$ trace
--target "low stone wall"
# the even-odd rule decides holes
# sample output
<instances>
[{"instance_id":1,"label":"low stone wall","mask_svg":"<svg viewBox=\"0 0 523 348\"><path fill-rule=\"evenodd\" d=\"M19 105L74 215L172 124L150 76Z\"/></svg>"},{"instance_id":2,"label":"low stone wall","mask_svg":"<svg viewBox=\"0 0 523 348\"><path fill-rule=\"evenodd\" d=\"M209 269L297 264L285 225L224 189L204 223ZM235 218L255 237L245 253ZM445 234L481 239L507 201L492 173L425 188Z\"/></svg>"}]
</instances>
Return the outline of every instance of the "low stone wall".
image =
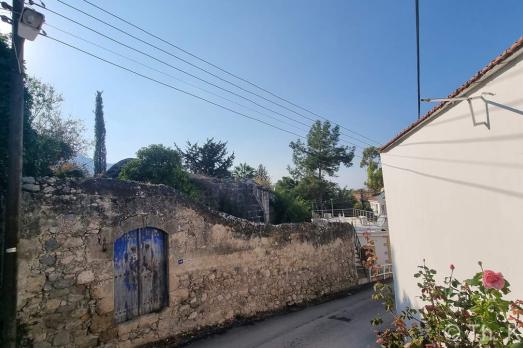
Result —
<instances>
[{"instance_id":1,"label":"low stone wall","mask_svg":"<svg viewBox=\"0 0 523 348\"><path fill-rule=\"evenodd\" d=\"M217 178L194 174L189 174L191 182L196 186L199 191L200 199L201 203L213 209L255 222L261 222L270 223L270 202L273 196L270 190L258 185L252 180L240 180L233 178Z\"/></svg>"},{"instance_id":2,"label":"low stone wall","mask_svg":"<svg viewBox=\"0 0 523 348\"><path fill-rule=\"evenodd\" d=\"M348 224L313 225L309 224L261 225L213 212L190 202L170 188L160 185L149 185L105 179L61 180L48 178L40 180L26 180L24 186L24 206L23 229L19 246L19 329L24 335L24 345L42 347L134 346L198 331L208 327L224 325L239 317L252 317L262 313L284 309L286 306L309 301L350 288L357 284L353 250L354 233ZM129 231L146 226L157 228L168 233L168 305L157 312L143 315L122 323L115 323L114 289L113 242Z\"/></svg>"}]
</instances>

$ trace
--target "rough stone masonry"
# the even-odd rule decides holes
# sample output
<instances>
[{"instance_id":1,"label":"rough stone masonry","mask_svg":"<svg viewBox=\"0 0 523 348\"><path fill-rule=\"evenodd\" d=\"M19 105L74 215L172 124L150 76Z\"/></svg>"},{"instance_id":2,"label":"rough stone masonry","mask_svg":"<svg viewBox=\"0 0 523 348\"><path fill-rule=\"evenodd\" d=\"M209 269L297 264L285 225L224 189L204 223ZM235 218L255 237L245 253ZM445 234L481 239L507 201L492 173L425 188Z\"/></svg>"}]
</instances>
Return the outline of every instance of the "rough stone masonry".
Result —
<instances>
[{"instance_id":1,"label":"rough stone masonry","mask_svg":"<svg viewBox=\"0 0 523 348\"><path fill-rule=\"evenodd\" d=\"M247 318L283 309L287 306L306 302L350 288L357 284L353 248L354 233L348 224L313 225L309 223L274 225L256 224L203 208L189 201L169 187L106 179L39 179L25 178L23 188L24 209L23 229L19 246L19 273L18 320L24 346L45 347L124 347L135 346L171 337L193 334L214 326L226 326L236 318ZM122 294L114 290L115 283L114 242L129 232L144 227L152 227L167 233L167 302L163 308L123 322L115 321L115 302Z\"/></svg>"}]
</instances>

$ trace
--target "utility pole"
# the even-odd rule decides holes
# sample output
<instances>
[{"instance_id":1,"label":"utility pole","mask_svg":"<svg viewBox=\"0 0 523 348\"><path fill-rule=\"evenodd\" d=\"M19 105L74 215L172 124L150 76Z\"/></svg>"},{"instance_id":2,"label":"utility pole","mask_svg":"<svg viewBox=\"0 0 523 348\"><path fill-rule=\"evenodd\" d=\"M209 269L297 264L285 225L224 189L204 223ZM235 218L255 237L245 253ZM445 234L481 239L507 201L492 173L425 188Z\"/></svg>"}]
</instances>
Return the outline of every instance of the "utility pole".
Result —
<instances>
[{"instance_id":1,"label":"utility pole","mask_svg":"<svg viewBox=\"0 0 523 348\"><path fill-rule=\"evenodd\" d=\"M416 23L416 44L417 78L417 107L418 119L420 119L421 115L421 107L420 84L420 43L419 16L419 0L415 0Z\"/></svg>"},{"instance_id":2,"label":"utility pole","mask_svg":"<svg viewBox=\"0 0 523 348\"><path fill-rule=\"evenodd\" d=\"M18 35L18 24L24 8L24 0L13 0L12 17L12 56L10 76L10 109L8 141L8 183L7 187L4 249L4 267L2 287L2 307L1 311L2 319L1 327L2 331L2 347L16 347L17 277L17 249L20 226L21 192L23 144L24 85L24 64L23 60L24 46L24 39Z\"/></svg>"}]
</instances>

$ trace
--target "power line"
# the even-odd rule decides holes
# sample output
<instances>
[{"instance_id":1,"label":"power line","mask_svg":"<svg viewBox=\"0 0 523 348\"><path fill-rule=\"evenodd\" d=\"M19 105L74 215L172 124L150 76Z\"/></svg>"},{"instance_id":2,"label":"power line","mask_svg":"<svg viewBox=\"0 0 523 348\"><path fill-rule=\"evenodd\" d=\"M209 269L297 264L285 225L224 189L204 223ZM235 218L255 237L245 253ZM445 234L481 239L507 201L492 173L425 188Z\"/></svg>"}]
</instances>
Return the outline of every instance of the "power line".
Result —
<instances>
[{"instance_id":1,"label":"power line","mask_svg":"<svg viewBox=\"0 0 523 348\"><path fill-rule=\"evenodd\" d=\"M299 138L306 139L306 137L289 130L280 127L270 123L240 112L195 94L176 87L161 81L128 68L96 55L85 50L63 41L48 35L49 34L39 34L42 36L49 39L69 47L106 63L143 78L190 96L203 101L238 115L242 117L250 119L276 129L298 137ZM362 157L354 153L354 157Z\"/></svg>"},{"instance_id":2,"label":"power line","mask_svg":"<svg viewBox=\"0 0 523 348\"><path fill-rule=\"evenodd\" d=\"M260 104L253 100L244 96L233 91L215 84L186 71L153 56L143 51L126 44L100 32L71 18L61 14L55 11L35 3L33 4L37 6L56 15L82 27L103 37L120 45L154 60L171 68L181 72L189 76L214 87L227 92L238 97L248 101L268 111L279 115L304 126L309 127L310 125L288 116L277 111Z\"/></svg>"},{"instance_id":3,"label":"power line","mask_svg":"<svg viewBox=\"0 0 523 348\"><path fill-rule=\"evenodd\" d=\"M268 122L259 119L240 112L205 98L179 88L151 77L143 74L131 69L118 64L89 52L83 49L53 37L46 35L40 34L44 37L69 47L73 49L88 55L99 60L128 72L161 85L206 102L223 109L231 112L238 115L258 122L268 126L293 135L301 138L305 138L304 136L272 124Z\"/></svg>"},{"instance_id":4,"label":"power line","mask_svg":"<svg viewBox=\"0 0 523 348\"><path fill-rule=\"evenodd\" d=\"M138 41L156 49L191 66L212 76L237 88L241 90L278 106L286 110L315 123L316 120L283 105L259 94L251 91L212 72L174 54L136 36L103 20L61 0L55 0L60 3L93 19L118 31ZM345 134L344 135L354 140L358 141L367 145L372 146L372 144L349 135ZM326 120L327 119L319 115L316 115ZM368 139L367 137L357 134L360 136Z\"/></svg>"},{"instance_id":5,"label":"power line","mask_svg":"<svg viewBox=\"0 0 523 348\"><path fill-rule=\"evenodd\" d=\"M176 77L166 72L162 71L144 63L103 46L77 35L53 25L45 23L46 26L54 29L70 36L106 51L154 71L173 79L212 95L259 114L285 124L288 126L293 127L301 131L307 132L309 129L304 129L266 113L260 111L245 105L206 89ZM340 139L348 144L363 150L364 149L360 146L344 139ZM306 124L300 123L304 125L308 127Z\"/></svg>"},{"instance_id":6,"label":"power line","mask_svg":"<svg viewBox=\"0 0 523 348\"><path fill-rule=\"evenodd\" d=\"M285 124L288 126L293 127L302 131L307 131L307 129L301 128L294 124L292 124L269 114L267 114L243 104L237 102L233 100L206 89L184 80L180 79L173 75L161 70L155 68L130 57L115 51L89 40L68 31L55 26L48 23L45 23L46 26L54 29L74 38L99 48L110 53L130 61L134 63L156 72L163 75L209 94L227 101L251 111Z\"/></svg>"},{"instance_id":7,"label":"power line","mask_svg":"<svg viewBox=\"0 0 523 348\"><path fill-rule=\"evenodd\" d=\"M421 112L420 81L420 42L419 38L420 34L419 27L419 0L415 0L416 22L416 47L417 69L417 106L418 118L419 120L421 116Z\"/></svg>"},{"instance_id":8,"label":"power line","mask_svg":"<svg viewBox=\"0 0 523 348\"><path fill-rule=\"evenodd\" d=\"M173 75L143 63L135 59L110 49L85 38L45 22L46 26L79 40L99 48L103 50L139 65L175 80L202 91L209 94L227 101L251 111L285 124L288 126L293 127L301 131L307 132L309 129L304 129L266 113L261 112L255 109L218 94L189 82L181 79ZM364 149L360 146L341 139L343 141L360 149Z\"/></svg>"},{"instance_id":9,"label":"power line","mask_svg":"<svg viewBox=\"0 0 523 348\"><path fill-rule=\"evenodd\" d=\"M283 101L300 109L325 120L330 121L326 118L310 110L292 102L264 88L259 85L241 77L217 65L170 42L119 16L95 4L88 0L82 0L85 2L103 12L154 38L155 38L164 43L183 52L188 55L201 61L231 76L263 91ZM379 142L374 140L348 128L333 122L342 128L348 131L372 142L379 144Z\"/></svg>"},{"instance_id":10,"label":"power line","mask_svg":"<svg viewBox=\"0 0 523 348\"><path fill-rule=\"evenodd\" d=\"M175 66L151 55L143 51L126 44L100 32L85 25L77 21L50 9L34 3L34 5L38 6L58 16L78 25L126 48L139 53L145 56L183 73L207 84L243 99L246 100L263 109L281 116L287 119L295 122L308 128L310 127L310 125L294 118L288 116L277 111L260 104L253 100L228 89L215 84L199 77ZM349 141L345 140L344 141L349 144L361 148L361 147Z\"/></svg>"}]
</instances>

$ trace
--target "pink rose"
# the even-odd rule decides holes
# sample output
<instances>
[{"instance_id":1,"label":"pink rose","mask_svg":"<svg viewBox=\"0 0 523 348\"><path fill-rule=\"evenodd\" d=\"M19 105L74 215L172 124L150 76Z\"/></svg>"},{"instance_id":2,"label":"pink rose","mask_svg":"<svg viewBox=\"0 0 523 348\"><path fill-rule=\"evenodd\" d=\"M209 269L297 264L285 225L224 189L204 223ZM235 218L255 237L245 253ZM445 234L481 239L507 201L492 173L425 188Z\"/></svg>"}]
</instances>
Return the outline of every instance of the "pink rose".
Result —
<instances>
[{"instance_id":1,"label":"pink rose","mask_svg":"<svg viewBox=\"0 0 523 348\"><path fill-rule=\"evenodd\" d=\"M485 288L494 288L499 290L503 289L505 285L505 281L503 275L499 272L495 272L491 270L485 270L483 273L483 279L482 277L483 284Z\"/></svg>"}]
</instances>

